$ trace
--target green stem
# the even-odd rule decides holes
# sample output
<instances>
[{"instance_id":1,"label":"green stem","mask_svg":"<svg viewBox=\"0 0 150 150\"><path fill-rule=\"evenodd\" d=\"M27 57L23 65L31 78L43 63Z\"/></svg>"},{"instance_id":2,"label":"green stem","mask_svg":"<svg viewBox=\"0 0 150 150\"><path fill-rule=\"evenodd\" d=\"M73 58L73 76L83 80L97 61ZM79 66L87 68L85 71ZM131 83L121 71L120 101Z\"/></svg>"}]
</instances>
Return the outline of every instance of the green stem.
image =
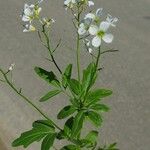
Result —
<instances>
[{"instance_id":1,"label":"green stem","mask_svg":"<svg viewBox=\"0 0 150 150\"><path fill-rule=\"evenodd\" d=\"M76 53L77 57L77 65L78 75L78 79L80 83L80 36L77 31L77 49ZM77 17L78 27L80 23L80 14L81 16L80 10L80 6L76 7L78 8L78 15Z\"/></svg>"},{"instance_id":2,"label":"green stem","mask_svg":"<svg viewBox=\"0 0 150 150\"><path fill-rule=\"evenodd\" d=\"M3 75L7 84L21 97L29 104L40 113L43 117L51 122L57 129L62 130L62 129L55 124L47 115L38 108L35 104L31 102L31 100L22 94L21 94L20 90L18 91L16 87L11 83L2 69L0 69L0 71Z\"/></svg>"},{"instance_id":3,"label":"green stem","mask_svg":"<svg viewBox=\"0 0 150 150\"><path fill-rule=\"evenodd\" d=\"M98 55L96 61L96 72L99 64L101 53L101 46L100 46L98 51Z\"/></svg>"},{"instance_id":4,"label":"green stem","mask_svg":"<svg viewBox=\"0 0 150 150\"><path fill-rule=\"evenodd\" d=\"M57 69L60 73L61 75L62 73L62 72L55 60L53 55L51 51L50 42L50 40L45 30L45 27L43 25L43 31L42 31L45 37L47 45L47 48L49 52L50 56L52 60L52 61L56 67Z\"/></svg>"}]
</instances>

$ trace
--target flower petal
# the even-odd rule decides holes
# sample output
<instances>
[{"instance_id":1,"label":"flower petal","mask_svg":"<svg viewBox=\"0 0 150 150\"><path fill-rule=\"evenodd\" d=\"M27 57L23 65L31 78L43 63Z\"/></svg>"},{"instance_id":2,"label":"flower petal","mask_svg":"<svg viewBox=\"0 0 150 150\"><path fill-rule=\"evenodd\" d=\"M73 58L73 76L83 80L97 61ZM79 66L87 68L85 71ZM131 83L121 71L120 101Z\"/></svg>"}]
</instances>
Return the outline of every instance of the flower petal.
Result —
<instances>
[{"instance_id":1,"label":"flower petal","mask_svg":"<svg viewBox=\"0 0 150 150\"><path fill-rule=\"evenodd\" d=\"M98 47L101 45L101 38L97 36L95 37L94 37L92 41L92 45L97 48Z\"/></svg>"},{"instance_id":2,"label":"flower petal","mask_svg":"<svg viewBox=\"0 0 150 150\"><path fill-rule=\"evenodd\" d=\"M100 17L102 14L103 8L99 8L98 10L97 8L96 15L96 16Z\"/></svg>"},{"instance_id":3,"label":"flower petal","mask_svg":"<svg viewBox=\"0 0 150 150\"><path fill-rule=\"evenodd\" d=\"M23 15L22 17L22 21L26 22L30 21L30 18L27 16Z\"/></svg>"},{"instance_id":4,"label":"flower petal","mask_svg":"<svg viewBox=\"0 0 150 150\"><path fill-rule=\"evenodd\" d=\"M110 23L106 22L108 21L103 21L102 23L101 21L100 28L99 26L100 30L101 30L105 32L107 31L110 26Z\"/></svg>"},{"instance_id":5,"label":"flower petal","mask_svg":"<svg viewBox=\"0 0 150 150\"><path fill-rule=\"evenodd\" d=\"M101 38L107 43L111 43L113 40L114 36L111 34L106 34Z\"/></svg>"},{"instance_id":6,"label":"flower petal","mask_svg":"<svg viewBox=\"0 0 150 150\"><path fill-rule=\"evenodd\" d=\"M96 25L91 25L89 29L89 33L92 35L96 35L99 29L98 28Z\"/></svg>"},{"instance_id":7,"label":"flower petal","mask_svg":"<svg viewBox=\"0 0 150 150\"><path fill-rule=\"evenodd\" d=\"M84 19L90 19L95 20L96 16L92 13L88 13L85 17Z\"/></svg>"},{"instance_id":8,"label":"flower petal","mask_svg":"<svg viewBox=\"0 0 150 150\"><path fill-rule=\"evenodd\" d=\"M78 30L79 35L84 35L86 33L86 29L84 24L82 23L81 23Z\"/></svg>"},{"instance_id":9,"label":"flower petal","mask_svg":"<svg viewBox=\"0 0 150 150\"><path fill-rule=\"evenodd\" d=\"M88 5L89 7L94 6L94 2L92 1L88 1Z\"/></svg>"}]
</instances>

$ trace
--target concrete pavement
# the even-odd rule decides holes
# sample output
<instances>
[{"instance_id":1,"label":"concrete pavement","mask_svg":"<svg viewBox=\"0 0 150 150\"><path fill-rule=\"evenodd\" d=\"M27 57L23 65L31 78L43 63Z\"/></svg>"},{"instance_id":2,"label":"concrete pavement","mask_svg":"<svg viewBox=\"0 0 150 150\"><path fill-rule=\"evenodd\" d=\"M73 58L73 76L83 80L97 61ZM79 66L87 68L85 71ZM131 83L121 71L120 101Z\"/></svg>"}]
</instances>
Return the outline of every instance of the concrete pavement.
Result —
<instances>
[{"instance_id":1,"label":"concrete pavement","mask_svg":"<svg viewBox=\"0 0 150 150\"><path fill-rule=\"evenodd\" d=\"M111 107L111 111L103 116L105 121L100 131L100 135L99 139L101 144L114 142L118 142L120 150L150 150L150 76L150 0L110 0L96 0L96 7L103 7L105 11L119 18L119 22L115 32L115 40L111 46L120 50L119 53L107 55L103 57L102 65L104 66L104 70L103 70L97 86L109 88L113 90L114 92L113 96L104 101L106 103ZM0 64L3 68L7 67L10 63L14 62L17 64L13 74L13 78L18 86L23 88L23 92L31 98L38 105L51 116L55 121L56 111L68 103L67 98L62 96L57 96L56 100L48 103L39 103L38 98L46 92L44 91L49 89L46 83L38 78L33 71L35 65L41 66L48 69L53 69L56 71L53 65L48 63L44 58L47 54L46 50L41 45L35 34L23 34L19 15L25 1L11 0L0 0ZM41 116L24 103L21 98L15 95L13 91L4 85L0 85L0 138L3 142L0 142L0 150L3 149L3 144L9 150L22 150L22 148L11 148L11 141L15 138L19 136L21 132L31 128L32 121L40 118ZM57 22L52 32L54 44L56 44L59 39L62 38L62 48L57 51L56 58L62 68L65 65L69 62L75 62L75 52L67 47L73 47L74 41L72 38L73 32L72 33L73 27L69 20L70 16L67 14L62 6L63 2L59 0L51 1L47 1L43 4L44 14L56 18ZM82 66L88 65L87 56L83 50L82 52ZM35 144L28 148L28 150L40 150L39 145L35 143ZM64 143L58 143L57 146L60 147ZM57 122L62 125L62 121Z\"/></svg>"}]
</instances>

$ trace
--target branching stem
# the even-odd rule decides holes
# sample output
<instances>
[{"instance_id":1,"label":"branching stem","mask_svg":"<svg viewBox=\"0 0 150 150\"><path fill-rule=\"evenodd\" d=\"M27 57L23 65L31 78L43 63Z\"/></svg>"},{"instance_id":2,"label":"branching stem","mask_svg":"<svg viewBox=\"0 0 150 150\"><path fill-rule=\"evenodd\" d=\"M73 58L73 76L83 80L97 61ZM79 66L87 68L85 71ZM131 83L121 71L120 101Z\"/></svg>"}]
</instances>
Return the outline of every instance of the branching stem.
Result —
<instances>
[{"instance_id":1,"label":"branching stem","mask_svg":"<svg viewBox=\"0 0 150 150\"><path fill-rule=\"evenodd\" d=\"M51 122L57 129L62 130L62 129L55 124L49 117L36 106L32 101L21 93L20 90L19 90L11 83L7 77L6 73L4 73L4 72L1 68L0 71L2 74L6 82L19 96L23 98L23 100L24 100L29 104L40 113L43 117Z\"/></svg>"}]
</instances>

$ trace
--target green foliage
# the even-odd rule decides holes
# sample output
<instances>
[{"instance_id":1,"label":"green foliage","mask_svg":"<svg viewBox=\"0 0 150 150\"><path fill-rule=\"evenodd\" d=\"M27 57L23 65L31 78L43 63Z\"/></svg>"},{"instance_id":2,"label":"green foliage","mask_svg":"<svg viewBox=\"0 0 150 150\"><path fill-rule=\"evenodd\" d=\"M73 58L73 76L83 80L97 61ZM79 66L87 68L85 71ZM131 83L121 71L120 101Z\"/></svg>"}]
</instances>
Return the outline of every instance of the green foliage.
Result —
<instances>
[{"instance_id":1,"label":"green foliage","mask_svg":"<svg viewBox=\"0 0 150 150\"><path fill-rule=\"evenodd\" d=\"M102 99L103 98L111 95L112 93L112 91L104 89L96 89L98 90L91 91L87 94L86 101L87 105L92 105L90 104L96 103Z\"/></svg>"},{"instance_id":2,"label":"green foliage","mask_svg":"<svg viewBox=\"0 0 150 150\"><path fill-rule=\"evenodd\" d=\"M98 132L93 130L94 131L90 131L85 138L86 139L82 139L82 147L85 147L90 148L96 146L97 144Z\"/></svg>"},{"instance_id":3,"label":"green foliage","mask_svg":"<svg viewBox=\"0 0 150 150\"><path fill-rule=\"evenodd\" d=\"M35 71L39 76L40 77L50 84L56 87L60 87L60 84L55 74L51 71L49 72L39 67L35 67L34 69Z\"/></svg>"},{"instance_id":4,"label":"green foliage","mask_svg":"<svg viewBox=\"0 0 150 150\"><path fill-rule=\"evenodd\" d=\"M76 110L76 109L73 105L69 105L65 107L58 113L57 118L59 119L63 119L69 116L75 112Z\"/></svg>"},{"instance_id":5,"label":"green foliage","mask_svg":"<svg viewBox=\"0 0 150 150\"><path fill-rule=\"evenodd\" d=\"M64 88L67 88L68 84L69 79L70 81L72 70L72 64L69 64L66 68L62 76L62 84Z\"/></svg>"},{"instance_id":6,"label":"green foliage","mask_svg":"<svg viewBox=\"0 0 150 150\"><path fill-rule=\"evenodd\" d=\"M97 127L101 126L102 122L102 118L101 115L96 112L92 111L88 111L90 112L87 112L87 117L91 120L93 124Z\"/></svg>"},{"instance_id":7,"label":"green foliage","mask_svg":"<svg viewBox=\"0 0 150 150\"><path fill-rule=\"evenodd\" d=\"M80 148L78 146L74 145L69 145L65 146L59 150L80 150Z\"/></svg>"},{"instance_id":8,"label":"green foliage","mask_svg":"<svg viewBox=\"0 0 150 150\"><path fill-rule=\"evenodd\" d=\"M96 111L103 112L108 112L109 111L109 107L103 104L94 104L90 106L90 109L92 109Z\"/></svg>"},{"instance_id":9,"label":"green foliage","mask_svg":"<svg viewBox=\"0 0 150 150\"><path fill-rule=\"evenodd\" d=\"M49 150L53 145L56 135L57 134L48 134L43 140L41 147L41 150Z\"/></svg>"},{"instance_id":10,"label":"green foliage","mask_svg":"<svg viewBox=\"0 0 150 150\"><path fill-rule=\"evenodd\" d=\"M89 65L83 72L82 84L84 92L86 93L89 89L95 82L96 78L96 73L95 68L96 70L95 66L96 67L94 63L90 63Z\"/></svg>"},{"instance_id":11,"label":"green foliage","mask_svg":"<svg viewBox=\"0 0 150 150\"><path fill-rule=\"evenodd\" d=\"M70 79L68 82L69 87L74 94L79 95L81 92L81 84L79 83L80 82L75 79Z\"/></svg>"},{"instance_id":12,"label":"green foliage","mask_svg":"<svg viewBox=\"0 0 150 150\"><path fill-rule=\"evenodd\" d=\"M40 99L40 102L46 101L53 97L57 95L62 91L60 90L53 90L49 92Z\"/></svg>"},{"instance_id":13,"label":"green foliage","mask_svg":"<svg viewBox=\"0 0 150 150\"><path fill-rule=\"evenodd\" d=\"M52 125L50 121L46 120L38 120L33 123L33 128L30 130L21 134L21 136L15 140L12 144L13 147L21 146L21 145L25 148L29 146L32 143L36 141L40 141L43 137L44 139L42 143L44 143L44 146L42 146L43 149L41 150L48 150L50 149L47 149L51 147L53 143L52 142L50 143L47 141L54 140L55 130L54 126ZM43 148L45 147L46 149Z\"/></svg>"},{"instance_id":14,"label":"green foliage","mask_svg":"<svg viewBox=\"0 0 150 150\"><path fill-rule=\"evenodd\" d=\"M79 136L81 130L83 125L84 118L85 116L84 111L79 111L75 117L74 120L73 124L71 137L73 138L77 138L77 136Z\"/></svg>"}]
</instances>

